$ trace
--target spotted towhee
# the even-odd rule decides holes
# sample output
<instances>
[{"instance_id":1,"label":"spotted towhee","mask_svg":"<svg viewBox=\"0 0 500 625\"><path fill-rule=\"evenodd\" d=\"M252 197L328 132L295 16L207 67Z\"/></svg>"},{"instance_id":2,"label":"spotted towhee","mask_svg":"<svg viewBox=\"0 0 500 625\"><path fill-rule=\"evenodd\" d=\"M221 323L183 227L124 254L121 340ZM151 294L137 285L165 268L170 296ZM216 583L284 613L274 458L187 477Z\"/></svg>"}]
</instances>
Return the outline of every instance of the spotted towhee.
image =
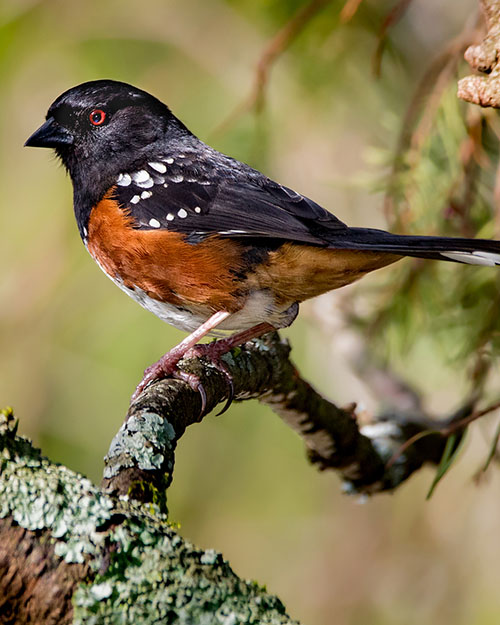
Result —
<instances>
[{"instance_id":1,"label":"spotted towhee","mask_svg":"<svg viewBox=\"0 0 500 625\"><path fill-rule=\"evenodd\" d=\"M367 273L409 256L494 266L500 263L500 242L491 240L395 235L381 230L349 227L313 201L271 179L247 165L222 154L200 141L158 99L128 84L107 80L84 83L65 92L49 108L45 123L26 141L27 146L54 148L70 174L74 190L74 209L82 241L101 268L119 287L148 310L190 335L146 371L136 394L153 380L174 373L178 361L204 336L216 330L233 330L236 334L208 345L208 353L216 359L232 347L274 329L290 325L297 315L300 302L359 279Z\"/></svg>"}]
</instances>

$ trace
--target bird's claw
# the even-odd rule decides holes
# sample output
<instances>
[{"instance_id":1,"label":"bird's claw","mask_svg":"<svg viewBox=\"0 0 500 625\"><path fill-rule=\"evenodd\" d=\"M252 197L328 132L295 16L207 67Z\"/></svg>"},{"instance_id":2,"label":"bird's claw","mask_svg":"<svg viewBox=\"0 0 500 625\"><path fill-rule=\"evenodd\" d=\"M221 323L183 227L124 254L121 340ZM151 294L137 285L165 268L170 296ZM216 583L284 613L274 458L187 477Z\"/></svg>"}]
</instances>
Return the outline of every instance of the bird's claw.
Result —
<instances>
[{"instance_id":1,"label":"bird's claw","mask_svg":"<svg viewBox=\"0 0 500 625\"><path fill-rule=\"evenodd\" d=\"M220 367L220 369L225 376L228 384L228 396L226 402L223 407L222 410L217 413L216 416L220 416L228 410L233 401L234 397L234 386L232 377L226 367L224 366Z\"/></svg>"},{"instance_id":2,"label":"bird's claw","mask_svg":"<svg viewBox=\"0 0 500 625\"><path fill-rule=\"evenodd\" d=\"M201 420L205 413L207 404L207 395L205 389L198 376L192 373L187 372L177 368L173 371L172 376L176 379L178 379L187 383L193 391L197 391L200 395L201 401L201 406L199 419Z\"/></svg>"},{"instance_id":3,"label":"bird's claw","mask_svg":"<svg viewBox=\"0 0 500 625\"><path fill-rule=\"evenodd\" d=\"M220 349L219 341L211 343L197 345L189 350L185 355L185 358L195 358L203 357L207 358L210 364L224 375L228 386L228 396L225 404L221 411L215 416L220 416L228 410L234 398L234 386L232 376L229 370L225 364L221 359L221 357L226 351L222 352Z\"/></svg>"},{"instance_id":4,"label":"bird's claw","mask_svg":"<svg viewBox=\"0 0 500 625\"><path fill-rule=\"evenodd\" d=\"M198 376L195 374L184 371L178 368L179 358L171 357L167 354L158 361L146 369L142 380L138 385L132 396L131 401L135 401L144 390L153 382L171 376L187 383L191 389L198 392L201 398L201 402L200 419L205 414L207 405L207 395L205 389ZM208 358L211 365L224 374L226 380L228 385L228 397L224 406L217 416L221 415L228 410L234 398L234 386L231 374L226 366L222 361L220 357L220 353L212 347L217 343L203 344L193 347L184 354L184 358L194 358L202 356Z\"/></svg>"},{"instance_id":5,"label":"bird's claw","mask_svg":"<svg viewBox=\"0 0 500 625\"><path fill-rule=\"evenodd\" d=\"M198 377L194 374L183 371L178 368L178 364L179 358L169 357L169 353L162 357L162 358L152 365L147 368L144 372L143 378L136 388L131 398L134 402L142 392L153 382L170 377L184 381L194 390L200 393L202 403L201 414L203 414L206 408L206 400L207 398L205 390Z\"/></svg>"}]
</instances>

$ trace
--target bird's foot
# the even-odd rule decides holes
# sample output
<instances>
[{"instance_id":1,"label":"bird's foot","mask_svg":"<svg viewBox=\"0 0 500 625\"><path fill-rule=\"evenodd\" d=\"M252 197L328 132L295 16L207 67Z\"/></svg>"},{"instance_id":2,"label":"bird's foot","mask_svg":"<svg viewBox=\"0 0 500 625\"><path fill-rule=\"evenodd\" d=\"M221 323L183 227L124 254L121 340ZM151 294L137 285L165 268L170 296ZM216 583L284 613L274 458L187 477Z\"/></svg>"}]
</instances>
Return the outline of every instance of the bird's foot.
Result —
<instances>
[{"instance_id":1,"label":"bird's foot","mask_svg":"<svg viewBox=\"0 0 500 625\"><path fill-rule=\"evenodd\" d=\"M136 388L131 399L132 401L136 400L141 393L153 382L173 375L177 371L179 371L177 366L183 355L174 348L174 349L164 355L156 362L147 368L144 372L143 378Z\"/></svg>"},{"instance_id":2,"label":"bird's foot","mask_svg":"<svg viewBox=\"0 0 500 625\"><path fill-rule=\"evenodd\" d=\"M232 402L234 394L233 382L231 374L220 358L233 348L274 329L270 324L263 322L251 328L207 344L196 344L195 341L203 336L221 320L217 318L228 313L216 313L212 318L178 345L172 349L155 363L146 369L142 380L137 387L132 397L132 401L136 400L149 384L157 380L170 376L187 382L192 389L200 393L202 402L201 415L205 414L206 406L206 392L199 378L194 374L183 371L178 368L178 362L185 357L191 358L204 357L208 359L213 366L224 374L229 387L228 398L221 414L227 410Z\"/></svg>"},{"instance_id":3,"label":"bird's foot","mask_svg":"<svg viewBox=\"0 0 500 625\"><path fill-rule=\"evenodd\" d=\"M135 401L148 385L155 381L169 376L173 376L184 380L195 390L199 391L202 399L202 415L206 406L206 394L197 377L182 371L177 368L178 363L189 349L196 345L198 341L228 317L229 313L225 311L219 311L215 313L188 336L155 363L146 369L142 380L137 387L132 396L131 400Z\"/></svg>"},{"instance_id":4,"label":"bird's foot","mask_svg":"<svg viewBox=\"0 0 500 625\"><path fill-rule=\"evenodd\" d=\"M195 391L200 394L202 404L200 416L204 414L206 409L207 399L205 388L197 375L181 370L178 366L178 362L182 359L205 357L209 360L211 365L223 373L227 381L229 389L227 402L220 414L226 411L232 402L234 394L232 377L226 366L221 360L221 356L229 350L231 346L226 345L224 339L208 344L202 344L196 345L180 355L175 348L163 356L155 363L145 370L143 378L133 393L131 401L136 400L141 393L152 383L158 380L170 377L184 381Z\"/></svg>"}]
</instances>

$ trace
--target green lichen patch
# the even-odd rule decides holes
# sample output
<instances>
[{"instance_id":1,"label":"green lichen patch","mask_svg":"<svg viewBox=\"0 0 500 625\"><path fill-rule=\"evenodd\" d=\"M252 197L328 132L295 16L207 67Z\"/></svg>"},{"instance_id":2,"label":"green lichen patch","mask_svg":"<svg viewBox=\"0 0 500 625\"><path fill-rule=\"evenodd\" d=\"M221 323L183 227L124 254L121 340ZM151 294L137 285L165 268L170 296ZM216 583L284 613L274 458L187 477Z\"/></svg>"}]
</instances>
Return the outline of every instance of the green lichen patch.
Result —
<instances>
[{"instance_id":1,"label":"green lichen patch","mask_svg":"<svg viewBox=\"0 0 500 625\"><path fill-rule=\"evenodd\" d=\"M85 478L64 467L51 464L27 439L17 436L17 423L11 411L0 411L0 517L11 516L21 526L29 530L44 530L55 544L55 555L70 563L88 562L93 573L73 592L74 620L75 625L148 625L152 624L207 625L293 625L281 602L254 583L244 581L237 577L220 554L213 550L202 551L182 539L173 529L159 507L151 503L143 505L123 497L116 499L105 495Z\"/></svg>"},{"instance_id":2,"label":"green lichen patch","mask_svg":"<svg viewBox=\"0 0 500 625\"><path fill-rule=\"evenodd\" d=\"M168 460L165 456L165 452L171 452L175 446L175 432L171 424L164 418L154 413L145 411L134 415L124 422L119 431L112 442L106 458L106 465L104 473L104 477L109 479L113 477L124 468L135 467L147 471L158 469ZM171 471L174 467L167 464L164 468Z\"/></svg>"},{"instance_id":3,"label":"green lichen patch","mask_svg":"<svg viewBox=\"0 0 500 625\"><path fill-rule=\"evenodd\" d=\"M52 464L25 438L16 436L17 424L12 412L1 411L0 416L0 519L10 515L18 525L28 530L49 530L51 535L55 540L55 553L70 563L84 563L85 554L95 554L103 545L103 533L96 530L112 517L113 501L104 495L85 478L71 471L65 467Z\"/></svg>"},{"instance_id":4,"label":"green lichen patch","mask_svg":"<svg viewBox=\"0 0 500 625\"><path fill-rule=\"evenodd\" d=\"M75 616L73 621L77 625L167 624L192 625L241 625L245 624L274 625L292 624L281 602L275 597L267 594L256 584L239 579L221 555L213 550L198 550L164 525L161 529L153 519L128 519L111 533L112 540L119 549L113 553L106 573L97 577L92 584L82 585L74 595Z\"/></svg>"}]
</instances>

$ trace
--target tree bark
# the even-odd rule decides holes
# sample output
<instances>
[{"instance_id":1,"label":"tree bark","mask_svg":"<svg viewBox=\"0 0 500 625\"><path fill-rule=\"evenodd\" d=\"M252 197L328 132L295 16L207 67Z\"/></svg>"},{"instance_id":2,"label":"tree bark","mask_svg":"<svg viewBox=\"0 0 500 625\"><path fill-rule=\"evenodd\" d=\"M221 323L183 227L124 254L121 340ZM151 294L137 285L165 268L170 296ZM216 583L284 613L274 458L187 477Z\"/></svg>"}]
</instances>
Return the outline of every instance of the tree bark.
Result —
<instances>
[{"instance_id":1,"label":"tree bark","mask_svg":"<svg viewBox=\"0 0 500 625\"><path fill-rule=\"evenodd\" d=\"M9 409L0 412L0 622L9 625L36 624L144 624L273 625L298 623L288 616L282 603L255 583L239 579L219 552L199 549L183 539L167 522L167 490L172 479L176 447L186 428L202 419L200 395L180 380L166 379L149 386L130 407L125 421L110 445L100 489L67 468L53 464L17 432L17 422ZM437 421L424 413L418 400L394 405L365 426L359 426L354 405L341 408L321 397L299 374L289 358L290 347L274 333L240 347L222 358L233 380L235 400L257 399L267 404L304 439L309 461L319 469L339 471L346 493L371 494L394 490L425 463L439 463L447 444L446 433L454 432L456 447L469 421L483 413L473 413L473 399L445 420ZM481 44L467 49L466 58L473 68L485 74L466 77L459 84L459 97L482 106L500 107L500 0L480 0L486 19L487 35ZM198 377L207 395L207 413L228 398L227 376L200 358L180 363L185 372Z\"/></svg>"},{"instance_id":2,"label":"tree bark","mask_svg":"<svg viewBox=\"0 0 500 625\"><path fill-rule=\"evenodd\" d=\"M81 476L63 467L52 464L26 440L16 435L17 424L12 414L6 411L0 416L1 473L0 478L0 622L7 625L36 625L131 623L137 624L200 623L227 625L248 624L293 625L281 602L256 584L239 579L220 554L212 550L200 550L183 539L170 527L165 514L154 503L143 507L127 497L112 498Z\"/></svg>"},{"instance_id":3,"label":"tree bark","mask_svg":"<svg viewBox=\"0 0 500 625\"><path fill-rule=\"evenodd\" d=\"M11 625L25 623L147 623L294 624L277 598L269 595L255 583L238 579L220 553L200 550L188 543L167 523L166 490L173 476L175 446L188 425L200 421L201 396L183 381L168 379L152 384L134 402L107 455L102 486L98 489L82 476L50 462L24 438L17 436L17 423L11 411L0 412L0 622ZM374 493L395 488L425 462L439 462L447 439L435 431L393 456L406 440L430 426L425 414L387 414L361 432L356 422L354 405L342 409L324 399L302 379L289 359L289 346L274 333L252 342L223 357L233 378L235 396L239 401L255 398L270 405L304 440L310 461L322 470L339 470L347 492ZM227 376L199 358L182 363L183 370L198 376L206 389L208 411L227 398Z\"/></svg>"},{"instance_id":4,"label":"tree bark","mask_svg":"<svg viewBox=\"0 0 500 625\"><path fill-rule=\"evenodd\" d=\"M414 407L409 411L392 409L376 418L369 426L358 427L354 404L342 409L321 396L302 378L289 358L290 348L276 332L249 343L223 357L225 365L233 380L235 400L257 398L268 405L303 438L310 461L321 470L338 470L343 480L345 490L351 493L368 494L394 489L426 462L438 463L442 455L447 440L437 431L441 424ZM175 448L186 427L202 420L200 395L184 382L168 379L151 384L131 406L125 421L113 441L105 461L103 488L114 495L133 494L136 499L145 502L153 501L165 505L164 494L172 479ZM206 391L208 412L226 399L228 389L226 375L199 359L182 362L182 370L198 377ZM411 437L430 429L434 431L406 449L388 466L388 462ZM450 419L462 418L470 413L471 407L469 403ZM446 427L451 423L448 417L440 423Z\"/></svg>"}]
</instances>

